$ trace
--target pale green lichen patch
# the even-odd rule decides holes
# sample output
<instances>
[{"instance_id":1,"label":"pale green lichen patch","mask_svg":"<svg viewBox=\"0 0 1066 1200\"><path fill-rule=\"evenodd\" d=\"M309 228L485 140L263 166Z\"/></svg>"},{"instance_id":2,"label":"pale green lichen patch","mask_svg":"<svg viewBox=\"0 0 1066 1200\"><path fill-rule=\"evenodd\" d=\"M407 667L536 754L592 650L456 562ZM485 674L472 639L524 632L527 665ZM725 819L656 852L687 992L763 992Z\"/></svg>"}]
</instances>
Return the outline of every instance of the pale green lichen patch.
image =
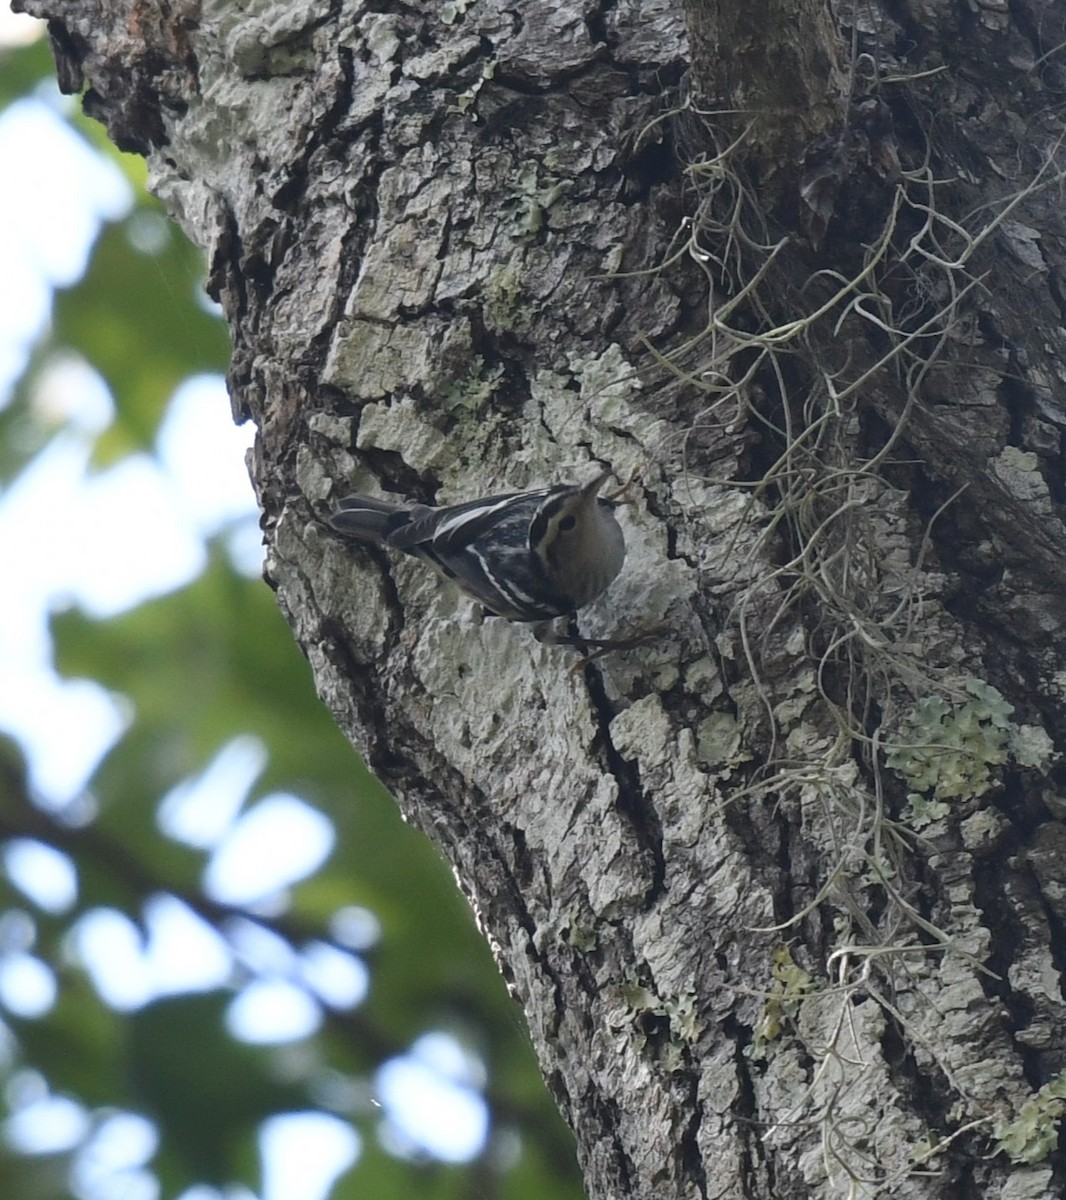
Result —
<instances>
[{"instance_id":1,"label":"pale green lichen patch","mask_svg":"<svg viewBox=\"0 0 1066 1200\"><path fill-rule=\"evenodd\" d=\"M790 948L782 943L772 950L771 974L772 984L748 1051L751 1057L758 1059L766 1057L769 1044L779 1038L794 1021L804 998L815 986L815 979L794 960Z\"/></svg>"},{"instance_id":2,"label":"pale green lichen patch","mask_svg":"<svg viewBox=\"0 0 1066 1200\"><path fill-rule=\"evenodd\" d=\"M1052 740L1043 728L1026 724L1012 728L1010 742L1012 756L1020 766L1042 769L1050 763L1054 755L1054 748Z\"/></svg>"},{"instance_id":3,"label":"pale green lichen patch","mask_svg":"<svg viewBox=\"0 0 1066 1200\"><path fill-rule=\"evenodd\" d=\"M487 61L482 67L480 75L472 85L457 95L452 111L459 113L465 113L473 107L481 90L487 82L494 77L496 66L495 61ZM477 119L476 113L472 113L473 120Z\"/></svg>"},{"instance_id":4,"label":"pale green lichen patch","mask_svg":"<svg viewBox=\"0 0 1066 1200\"><path fill-rule=\"evenodd\" d=\"M502 206L502 212L518 239L535 237L544 226L549 211L573 186L573 181L555 177L535 163L529 163L524 166L513 180L511 197Z\"/></svg>"},{"instance_id":5,"label":"pale green lichen patch","mask_svg":"<svg viewBox=\"0 0 1066 1200\"><path fill-rule=\"evenodd\" d=\"M487 368L484 358L479 355L474 357L467 372L460 378L455 379L443 389L441 396L442 406L449 412L475 413L483 409L495 390L503 375L503 367L500 363Z\"/></svg>"},{"instance_id":6,"label":"pale green lichen patch","mask_svg":"<svg viewBox=\"0 0 1066 1200\"><path fill-rule=\"evenodd\" d=\"M1022 500L1035 505L1041 511L1051 512L1052 506L1047 483L1038 469L1038 458L1035 453L1012 446L1006 446L999 454L990 460L990 466L1009 492Z\"/></svg>"},{"instance_id":7,"label":"pale green lichen patch","mask_svg":"<svg viewBox=\"0 0 1066 1200\"><path fill-rule=\"evenodd\" d=\"M507 262L493 268L485 283L483 291L483 315L487 329L504 332L511 329L518 313L522 288L523 265L517 252Z\"/></svg>"},{"instance_id":8,"label":"pale green lichen patch","mask_svg":"<svg viewBox=\"0 0 1066 1200\"><path fill-rule=\"evenodd\" d=\"M1015 1117L1011 1121L999 1123L994 1131L997 1139L996 1150L1007 1154L1015 1163L1035 1163L1047 1157L1058 1145L1062 1117L1066 1114L1066 1070L1059 1073L1023 1104Z\"/></svg>"},{"instance_id":9,"label":"pale green lichen patch","mask_svg":"<svg viewBox=\"0 0 1066 1200\"><path fill-rule=\"evenodd\" d=\"M451 25L461 18L470 7L474 4L477 0L446 0L441 6L439 14L441 22L447 25Z\"/></svg>"},{"instance_id":10,"label":"pale green lichen patch","mask_svg":"<svg viewBox=\"0 0 1066 1200\"><path fill-rule=\"evenodd\" d=\"M654 1028L661 1034L663 1062L667 1070L679 1070L684 1062L684 1047L697 1041L705 1028L696 1012L696 994L694 988L686 987L676 996L661 997L643 984L632 982L621 987L620 996L623 1006L616 1024L618 1028L630 1027L637 1046L642 1049L648 1045L650 1038L649 1029Z\"/></svg>"},{"instance_id":11,"label":"pale green lichen patch","mask_svg":"<svg viewBox=\"0 0 1066 1200\"><path fill-rule=\"evenodd\" d=\"M910 789L905 816L911 825L920 828L949 814L952 801L976 798L987 792L992 783L992 769L1013 758L1020 766L1043 767L1051 760L1052 745L1045 731L1033 726L1015 724L1010 720L1014 708L996 688L980 679L968 678L962 686L966 699L928 696L919 700L902 724L898 741L887 751L886 763L904 777Z\"/></svg>"}]
</instances>

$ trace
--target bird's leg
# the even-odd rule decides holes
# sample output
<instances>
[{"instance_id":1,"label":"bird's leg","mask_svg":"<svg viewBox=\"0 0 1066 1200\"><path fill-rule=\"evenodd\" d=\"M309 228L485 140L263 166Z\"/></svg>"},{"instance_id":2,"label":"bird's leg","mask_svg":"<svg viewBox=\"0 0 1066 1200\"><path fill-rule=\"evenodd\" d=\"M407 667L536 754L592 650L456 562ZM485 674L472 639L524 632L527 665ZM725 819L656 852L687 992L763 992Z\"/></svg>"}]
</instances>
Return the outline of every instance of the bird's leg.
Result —
<instances>
[{"instance_id":1,"label":"bird's leg","mask_svg":"<svg viewBox=\"0 0 1066 1200\"><path fill-rule=\"evenodd\" d=\"M555 622L548 621L535 624L532 628L532 632L538 641L546 645L561 645L573 647L582 653L580 659L569 668L571 672L578 670L589 662L613 651L628 650L655 640L661 635L664 625L658 625L639 634L624 638L599 639L586 637L577 633L558 631L555 627Z\"/></svg>"}]
</instances>

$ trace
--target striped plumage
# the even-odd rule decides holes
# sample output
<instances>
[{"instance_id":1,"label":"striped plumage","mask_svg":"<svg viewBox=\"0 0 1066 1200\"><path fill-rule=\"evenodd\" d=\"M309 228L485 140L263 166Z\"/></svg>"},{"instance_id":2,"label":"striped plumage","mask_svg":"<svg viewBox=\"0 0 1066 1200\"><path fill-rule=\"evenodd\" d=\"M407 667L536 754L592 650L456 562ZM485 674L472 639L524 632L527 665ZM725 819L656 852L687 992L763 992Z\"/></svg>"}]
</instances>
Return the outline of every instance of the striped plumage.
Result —
<instances>
[{"instance_id":1,"label":"striped plumage","mask_svg":"<svg viewBox=\"0 0 1066 1200\"><path fill-rule=\"evenodd\" d=\"M401 550L434 566L493 614L515 621L542 622L570 614L595 600L619 573L625 557L624 536L614 514L614 503L597 495L608 475L606 471L585 485L565 485L491 496L451 506L402 505L360 495L348 496L330 518L331 526L347 536Z\"/></svg>"}]
</instances>

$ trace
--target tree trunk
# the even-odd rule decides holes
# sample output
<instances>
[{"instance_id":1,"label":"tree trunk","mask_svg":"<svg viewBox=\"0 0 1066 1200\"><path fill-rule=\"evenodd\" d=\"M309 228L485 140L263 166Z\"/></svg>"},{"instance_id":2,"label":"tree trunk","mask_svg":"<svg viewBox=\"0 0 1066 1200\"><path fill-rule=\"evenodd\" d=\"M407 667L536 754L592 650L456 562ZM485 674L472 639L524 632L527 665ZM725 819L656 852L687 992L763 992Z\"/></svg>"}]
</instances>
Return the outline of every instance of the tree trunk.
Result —
<instances>
[{"instance_id":1,"label":"tree trunk","mask_svg":"<svg viewBox=\"0 0 1066 1200\"><path fill-rule=\"evenodd\" d=\"M575 1131L590 1198L1031 1198L1066 1192L1057 1123L1066 1106L1064 803L1056 748L1066 745L1064 460L1066 357L1062 148L1066 7L1053 2L756 7L691 2L693 60L677 3L458 0L424 5L194 5L106 0L23 0L26 10L49 17L61 77L122 146L148 155L155 191L204 248L233 334L232 401L260 429L252 469L266 517L270 580L315 671L321 695L404 809L447 853L526 1015L548 1081ZM475 609L419 563L347 546L323 522L340 494L372 489L437 503L592 474L596 462L639 479L623 575L580 625L589 636L661 626L657 641L571 669L575 655Z\"/></svg>"}]
</instances>

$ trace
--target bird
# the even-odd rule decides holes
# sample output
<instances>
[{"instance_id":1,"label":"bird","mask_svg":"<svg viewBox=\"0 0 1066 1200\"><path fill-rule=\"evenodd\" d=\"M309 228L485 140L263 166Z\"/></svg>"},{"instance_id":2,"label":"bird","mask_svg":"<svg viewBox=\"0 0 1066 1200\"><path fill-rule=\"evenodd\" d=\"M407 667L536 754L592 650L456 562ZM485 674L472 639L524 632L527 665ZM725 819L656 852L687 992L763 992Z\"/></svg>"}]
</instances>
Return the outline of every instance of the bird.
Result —
<instances>
[{"instance_id":1,"label":"bird","mask_svg":"<svg viewBox=\"0 0 1066 1200\"><path fill-rule=\"evenodd\" d=\"M329 518L330 526L343 536L405 553L428 563L491 614L513 622L534 623L540 640L567 641L577 645L604 645L585 639L543 635L553 620L571 616L600 597L621 571L625 557L625 537L614 512L624 488L609 499L598 494L611 473L605 469L585 484L570 483L487 496L454 505L403 504L359 494L344 497Z\"/></svg>"}]
</instances>

